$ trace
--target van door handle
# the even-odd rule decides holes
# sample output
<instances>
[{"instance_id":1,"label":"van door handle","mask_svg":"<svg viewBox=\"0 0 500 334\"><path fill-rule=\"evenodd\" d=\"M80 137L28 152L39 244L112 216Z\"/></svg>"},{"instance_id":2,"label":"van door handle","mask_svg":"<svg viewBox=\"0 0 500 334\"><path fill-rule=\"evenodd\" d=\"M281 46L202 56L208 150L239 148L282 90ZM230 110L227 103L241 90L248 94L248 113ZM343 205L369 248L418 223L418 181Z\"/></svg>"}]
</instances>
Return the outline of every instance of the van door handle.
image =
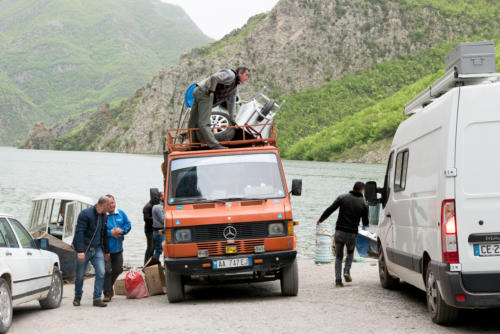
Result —
<instances>
[{"instance_id":1,"label":"van door handle","mask_svg":"<svg viewBox=\"0 0 500 334\"><path fill-rule=\"evenodd\" d=\"M391 214L386 214L386 217L391 218Z\"/></svg>"},{"instance_id":2,"label":"van door handle","mask_svg":"<svg viewBox=\"0 0 500 334\"><path fill-rule=\"evenodd\" d=\"M32 254L32 253L28 251L27 254L29 256L33 255Z\"/></svg>"},{"instance_id":3,"label":"van door handle","mask_svg":"<svg viewBox=\"0 0 500 334\"><path fill-rule=\"evenodd\" d=\"M6 252L5 255L8 256L12 256L12 253L10 252Z\"/></svg>"}]
</instances>

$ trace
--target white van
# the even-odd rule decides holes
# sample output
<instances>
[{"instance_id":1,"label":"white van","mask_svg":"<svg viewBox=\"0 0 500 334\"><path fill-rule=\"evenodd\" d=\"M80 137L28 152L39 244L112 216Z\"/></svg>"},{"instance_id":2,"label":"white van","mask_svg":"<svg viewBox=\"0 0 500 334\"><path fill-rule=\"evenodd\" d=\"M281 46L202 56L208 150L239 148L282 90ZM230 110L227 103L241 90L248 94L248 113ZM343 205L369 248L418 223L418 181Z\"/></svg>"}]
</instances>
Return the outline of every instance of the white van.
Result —
<instances>
[{"instance_id":1,"label":"white van","mask_svg":"<svg viewBox=\"0 0 500 334\"><path fill-rule=\"evenodd\" d=\"M394 288L401 279L426 292L428 309L434 322L441 324L455 321L459 308L481 308L500 307L500 73L495 73L494 46L492 42L462 43L449 54L457 56L448 65L449 71L429 88L405 106L405 113L412 116L400 124L392 143L383 188L377 189L375 181L367 184L366 195L368 200L376 198L377 191L382 194L378 231L379 271L381 284L385 288Z\"/></svg>"}]
</instances>

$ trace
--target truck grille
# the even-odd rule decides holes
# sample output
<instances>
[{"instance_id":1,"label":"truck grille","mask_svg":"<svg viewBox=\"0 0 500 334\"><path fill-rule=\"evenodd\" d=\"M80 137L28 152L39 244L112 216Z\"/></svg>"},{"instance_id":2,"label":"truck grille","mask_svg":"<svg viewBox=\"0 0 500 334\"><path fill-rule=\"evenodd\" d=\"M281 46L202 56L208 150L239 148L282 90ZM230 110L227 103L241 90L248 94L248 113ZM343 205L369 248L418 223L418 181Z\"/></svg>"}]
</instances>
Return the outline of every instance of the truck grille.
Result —
<instances>
[{"instance_id":1,"label":"truck grille","mask_svg":"<svg viewBox=\"0 0 500 334\"><path fill-rule=\"evenodd\" d=\"M254 247L258 245L264 245L264 239L254 239L252 240L236 240L232 243L228 244L227 241L213 242L203 242L197 244L198 250L209 250L209 256L225 255L225 247L228 245L232 246L235 245L237 246L237 254L252 253L254 252Z\"/></svg>"},{"instance_id":2,"label":"truck grille","mask_svg":"<svg viewBox=\"0 0 500 334\"><path fill-rule=\"evenodd\" d=\"M226 227L231 226L236 229L236 235L235 240L264 238L268 236L267 226L269 222L253 222L249 223L221 224L196 226L192 228L192 242L225 241L224 230Z\"/></svg>"}]
</instances>

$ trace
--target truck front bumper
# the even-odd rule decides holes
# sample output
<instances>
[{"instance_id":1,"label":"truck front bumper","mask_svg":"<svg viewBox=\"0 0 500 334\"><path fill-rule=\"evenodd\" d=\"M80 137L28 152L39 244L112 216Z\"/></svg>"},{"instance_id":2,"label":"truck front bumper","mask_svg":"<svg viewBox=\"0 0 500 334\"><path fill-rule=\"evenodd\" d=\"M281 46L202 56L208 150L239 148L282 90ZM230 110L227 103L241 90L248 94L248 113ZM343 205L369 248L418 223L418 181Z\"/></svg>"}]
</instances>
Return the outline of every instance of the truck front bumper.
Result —
<instances>
[{"instance_id":1,"label":"truck front bumper","mask_svg":"<svg viewBox=\"0 0 500 334\"><path fill-rule=\"evenodd\" d=\"M464 285L463 277L461 272L451 272L449 269L449 264L432 261L431 264L433 270L436 274L440 290L442 297L448 305L458 308L493 308L500 307L500 292L496 291L487 292L489 291L473 292L469 291ZM486 276L489 281L492 277L492 273L478 273L474 275L479 284ZM465 300L461 301L457 301L457 295L465 296ZM500 275L500 273L494 273L493 276Z\"/></svg>"},{"instance_id":2,"label":"truck front bumper","mask_svg":"<svg viewBox=\"0 0 500 334\"><path fill-rule=\"evenodd\" d=\"M265 272L277 270L292 264L296 257L296 250L287 250L285 251L278 251L255 254L243 254L231 256L223 256L200 258L165 258L165 268L169 271L185 275L218 275L244 273L249 272ZM219 260L224 260L234 258L250 258L250 266L228 268L214 269L214 263Z\"/></svg>"}]
</instances>

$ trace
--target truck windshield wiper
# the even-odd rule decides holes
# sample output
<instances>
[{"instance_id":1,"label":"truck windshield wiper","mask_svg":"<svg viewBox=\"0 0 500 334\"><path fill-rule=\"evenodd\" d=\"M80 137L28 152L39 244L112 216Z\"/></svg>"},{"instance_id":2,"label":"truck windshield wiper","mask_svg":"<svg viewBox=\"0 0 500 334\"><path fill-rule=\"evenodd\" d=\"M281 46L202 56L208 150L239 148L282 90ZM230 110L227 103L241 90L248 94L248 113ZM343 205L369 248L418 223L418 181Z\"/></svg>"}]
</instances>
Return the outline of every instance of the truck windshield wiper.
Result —
<instances>
[{"instance_id":1,"label":"truck windshield wiper","mask_svg":"<svg viewBox=\"0 0 500 334\"><path fill-rule=\"evenodd\" d=\"M265 198L260 198L242 197L230 197L228 198L222 198L214 200L214 201L229 202L233 201L254 200L268 200Z\"/></svg>"}]
</instances>

